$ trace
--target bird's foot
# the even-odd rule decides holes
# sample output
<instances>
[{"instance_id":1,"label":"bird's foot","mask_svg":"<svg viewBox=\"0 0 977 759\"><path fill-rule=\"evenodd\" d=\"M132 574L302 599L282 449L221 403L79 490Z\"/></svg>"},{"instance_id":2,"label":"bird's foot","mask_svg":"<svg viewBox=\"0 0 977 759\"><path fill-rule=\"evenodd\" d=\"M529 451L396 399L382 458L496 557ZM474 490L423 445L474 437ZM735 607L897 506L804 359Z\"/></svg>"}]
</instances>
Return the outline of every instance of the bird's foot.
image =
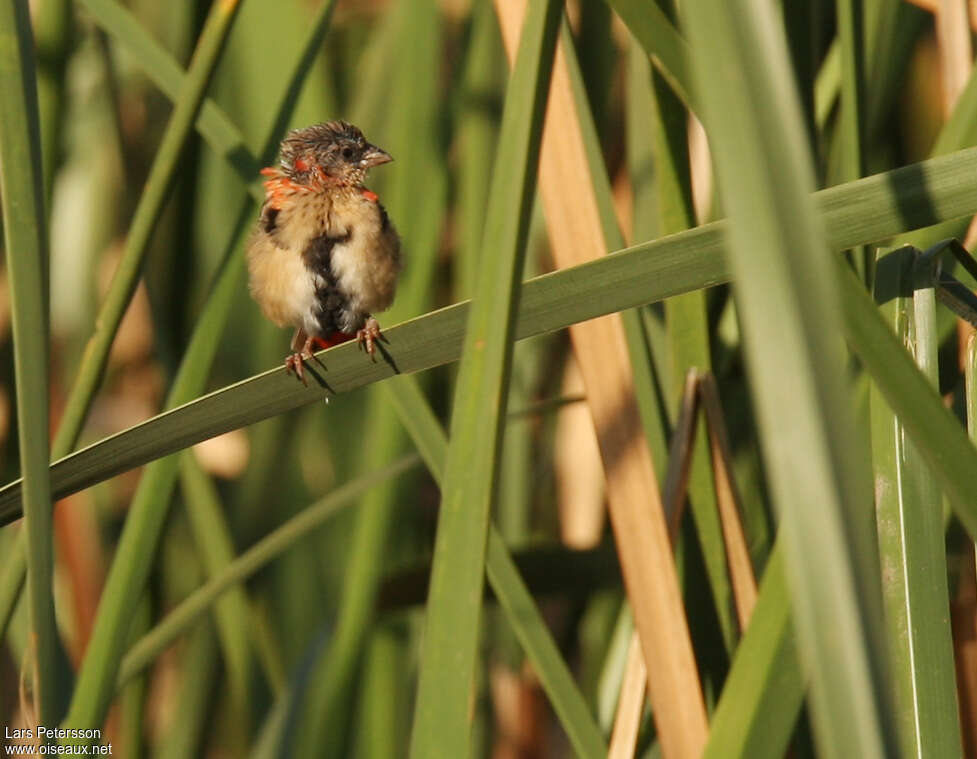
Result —
<instances>
[{"instance_id":1,"label":"bird's foot","mask_svg":"<svg viewBox=\"0 0 977 759\"><path fill-rule=\"evenodd\" d=\"M288 356L285 360L285 368L287 373L294 373L299 380L301 380L304 385L309 386L305 377L304 362L313 358L312 349L315 338L306 336L301 349ZM299 347L293 342L293 348Z\"/></svg>"},{"instance_id":2,"label":"bird's foot","mask_svg":"<svg viewBox=\"0 0 977 759\"><path fill-rule=\"evenodd\" d=\"M304 385L309 386L305 376L304 366L304 362L312 358L311 354L307 352L296 352L286 357L284 364L287 373L293 373Z\"/></svg>"},{"instance_id":3,"label":"bird's foot","mask_svg":"<svg viewBox=\"0 0 977 759\"><path fill-rule=\"evenodd\" d=\"M356 338L358 342L366 351L375 362L375 348L374 343L383 338L378 322L375 318L370 317L366 322L363 328L359 329L356 334Z\"/></svg>"}]
</instances>

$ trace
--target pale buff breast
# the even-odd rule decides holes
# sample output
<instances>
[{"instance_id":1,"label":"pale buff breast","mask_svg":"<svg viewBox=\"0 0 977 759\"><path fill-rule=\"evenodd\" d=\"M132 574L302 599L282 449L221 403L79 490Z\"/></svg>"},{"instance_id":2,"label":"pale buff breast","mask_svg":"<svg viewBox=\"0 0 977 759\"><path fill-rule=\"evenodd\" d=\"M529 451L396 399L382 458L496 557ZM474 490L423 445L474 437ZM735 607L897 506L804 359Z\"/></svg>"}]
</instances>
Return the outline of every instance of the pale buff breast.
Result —
<instances>
[{"instance_id":1,"label":"pale buff breast","mask_svg":"<svg viewBox=\"0 0 977 759\"><path fill-rule=\"evenodd\" d=\"M340 287L350 298L355 308L365 313L376 313L387 309L393 301L397 279L401 266L400 240L391 223L384 223L384 214L377 202L370 200L357 191L333 200L333 214L348 224L347 231L352 230L348 241L336 244L331 253L332 268Z\"/></svg>"},{"instance_id":2,"label":"pale buff breast","mask_svg":"<svg viewBox=\"0 0 977 759\"><path fill-rule=\"evenodd\" d=\"M299 326L303 324L307 313L314 308L316 300L315 283L305 266L299 253L293 250L280 247L267 234L257 233L249 246L248 255L249 280L252 297L256 300L265 316L278 326Z\"/></svg>"}]
</instances>

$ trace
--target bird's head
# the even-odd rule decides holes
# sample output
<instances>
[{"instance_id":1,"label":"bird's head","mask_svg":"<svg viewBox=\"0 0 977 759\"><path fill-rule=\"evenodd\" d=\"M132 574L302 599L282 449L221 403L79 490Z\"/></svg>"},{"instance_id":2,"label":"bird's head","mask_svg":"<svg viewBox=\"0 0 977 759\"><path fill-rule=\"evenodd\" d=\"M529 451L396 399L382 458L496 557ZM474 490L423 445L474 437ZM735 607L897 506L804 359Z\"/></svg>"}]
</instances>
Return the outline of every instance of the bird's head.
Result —
<instances>
[{"instance_id":1,"label":"bird's head","mask_svg":"<svg viewBox=\"0 0 977 759\"><path fill-rule=\"evenodd\" d=\"M295 130L289 133L282 144L281 157L282 172L294 182L305 185L340 186L360 186L370 168L394 160L387 152L367 141L358 127L343 121L331 121Z\"/></svg>"}]
</instances>

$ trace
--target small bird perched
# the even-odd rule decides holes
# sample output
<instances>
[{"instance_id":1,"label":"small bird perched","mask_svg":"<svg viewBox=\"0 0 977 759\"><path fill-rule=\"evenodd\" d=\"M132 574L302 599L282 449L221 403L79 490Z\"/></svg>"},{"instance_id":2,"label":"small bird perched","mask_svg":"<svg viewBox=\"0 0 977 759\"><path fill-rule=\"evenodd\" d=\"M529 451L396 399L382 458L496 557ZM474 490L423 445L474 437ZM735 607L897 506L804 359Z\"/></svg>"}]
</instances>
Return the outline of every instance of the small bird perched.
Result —
<instances>
[{"instance_id":1,"label":"small bird perched","mask_svg":"<svg viewBox=\"0 0 977 759\"><path fill-rule=\"evenodd\" d=\"M388 153L367 141L357 127L342 121L331 121L291 131L282 143L280 166L263 169L266 197L247 253L251 293L265 315L278 326L292 325L297 329L284 367L305 383L304 362L312 357L312 347L325 348L356 338L373 358L375 341L382 336L373 313L387 309L393 300L401 262L399 238L376 194L362 186L368 169L393 160Z\"/></svg>"}]
</instances>

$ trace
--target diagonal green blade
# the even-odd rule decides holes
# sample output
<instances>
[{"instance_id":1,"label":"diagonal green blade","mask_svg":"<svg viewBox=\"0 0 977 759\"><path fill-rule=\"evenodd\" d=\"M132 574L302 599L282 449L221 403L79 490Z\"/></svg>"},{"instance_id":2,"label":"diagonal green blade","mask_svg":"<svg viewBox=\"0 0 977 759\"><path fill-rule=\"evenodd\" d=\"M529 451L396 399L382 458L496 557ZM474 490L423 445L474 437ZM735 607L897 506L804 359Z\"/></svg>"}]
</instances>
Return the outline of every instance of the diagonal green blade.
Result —
<instances>
[{"instance_id":1,"label":"diagonal green blade","mask_svg":"<svg viewBox=\"0 0 977 759\"><path fill-rule=\"evenodd\" d=\"M58 498L200 441L322 399L332 393L351 391L399 373L417 372L457 360L469 303L459 303L383 330L389 341L385 362L367 362L355 345L343 345L320 355L326 367L315 371L321 385L305 388L276 368L204 396L96 443L52 464L52 493ZM580 321L728 281L729 275L722 253L725 220L626 249L593 262L537 277L523 284L515 333L518 340L559 329ZM977 147L880 174L815 193L832 249L839 250L977 212ZM0 489L0 524L20 517L21 481L17 480ZM977 492L977 471L947 474L961 479L958 492L966 492L966 482L973 482L973 492Z\"/></svg>"},{"instance_id":2,"label":"diagonal green blade","mask_svg":"<svg viewBox=\"0 0 977 759\"><path fill-rule=\"evenodd\" d=\"M690 68L690 53L688 44L655 0L608 0L609 5L618 13L675 93L692 112L699 113L699 103L694 90L694 83Z\"/></svg>"},{"instance_id":3,"label":"diagonal green blade","mask_svg":"<svg viewBox=\"0 0 977 759\"><path fill-rule=\"evenodd\" d=\"M710 725L710 737L703 756L707 759L722 757L782 757L787 749L803 700L805 679L800 666L790 611L791 597L787 581L782 542L777 542L769 558L750 623L740 642Z\"/></svg>"}]
</instances>

